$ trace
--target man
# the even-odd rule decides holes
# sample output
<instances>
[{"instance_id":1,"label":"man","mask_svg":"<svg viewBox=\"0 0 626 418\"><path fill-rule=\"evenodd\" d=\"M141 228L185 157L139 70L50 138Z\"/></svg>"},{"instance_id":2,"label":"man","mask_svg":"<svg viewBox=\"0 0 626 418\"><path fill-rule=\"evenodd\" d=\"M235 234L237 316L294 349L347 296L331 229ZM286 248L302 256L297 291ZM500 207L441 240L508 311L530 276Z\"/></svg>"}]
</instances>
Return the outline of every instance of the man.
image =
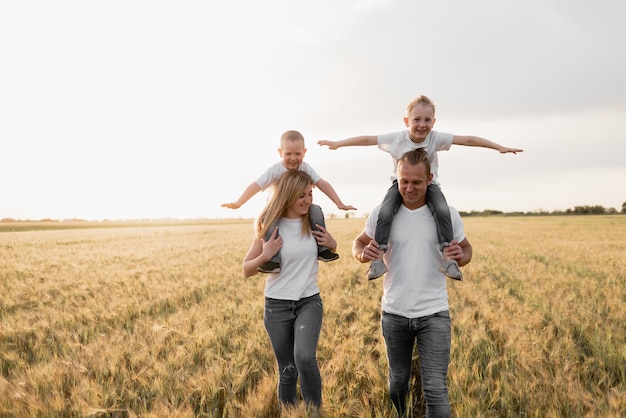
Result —
<instances>
[{"instance_id":1,"label":"man","mask_svg":"<svg viewBox=\"0 0 626 418\"><path fill-rule=\"evenodd\" d=\"M376 207L368 218L364 229L353 243L353 256L363 264L383 256L389 269L384 278L382 304L382 330L387 351L389 392L391 400L401 416L410 415L411 411L406 411L406 400L409 390L413 346L416 341L420 360L422 385L426 402L426 417L450 417L450 409L446 379L450 356L451 330L445 276L441 269L445 259L455 259L461 267L472 259L472 248L465 236L461 219L457 210L451 208L454 241L442 253L439 249L437 232L434 218L426 203L426 190L432 179L429 160L423 149L416 149L405 154L397 163L398 189L403 201L392 223L388 250L384 253L378 249L378 244L373 238L380 206Z\"/></svg>"}]
</instances>

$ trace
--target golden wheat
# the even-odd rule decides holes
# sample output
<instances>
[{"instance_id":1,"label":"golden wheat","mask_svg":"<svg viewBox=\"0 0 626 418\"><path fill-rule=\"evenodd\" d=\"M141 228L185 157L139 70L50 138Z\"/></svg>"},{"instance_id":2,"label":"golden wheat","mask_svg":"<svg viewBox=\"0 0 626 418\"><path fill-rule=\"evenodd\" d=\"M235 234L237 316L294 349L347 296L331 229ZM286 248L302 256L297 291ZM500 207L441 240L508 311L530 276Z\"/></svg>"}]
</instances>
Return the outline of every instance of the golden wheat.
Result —
<instances>
[{"instance_id":1,"label":"golden wheat","mask_svg":"<svg viewBox=\"0 0 626 418\"><path fill-rule=\"evenodd\" d=\"M0 233L0 417L102 416L183 417L277 417L275 361L262 323L264 277L243 278L240 264L252 237L251 220L167 224L132 224L94 228L92 224L76 225L76 229L26 230ZM474 248L474 261L464 268L464 282L448 281L453 331L449 386L453 413L460 417L620 417L626 415L626 288L623 238L626 234L626 216L550 217L465 217L466 233ZM394 417L386 393L386 357L380 329L381 280L368 282L364 273L367 266L355 262L350 255L351 242L363 226L364 219L330 219L327 225L340 244L341 260L319 266L325 314L318 355L323 381L323 414L330 417ZM419 416L424 412L417 379L413 380L412 400ZM284 415L303 416L303 407Z\"/></svg>"}]
</instances>

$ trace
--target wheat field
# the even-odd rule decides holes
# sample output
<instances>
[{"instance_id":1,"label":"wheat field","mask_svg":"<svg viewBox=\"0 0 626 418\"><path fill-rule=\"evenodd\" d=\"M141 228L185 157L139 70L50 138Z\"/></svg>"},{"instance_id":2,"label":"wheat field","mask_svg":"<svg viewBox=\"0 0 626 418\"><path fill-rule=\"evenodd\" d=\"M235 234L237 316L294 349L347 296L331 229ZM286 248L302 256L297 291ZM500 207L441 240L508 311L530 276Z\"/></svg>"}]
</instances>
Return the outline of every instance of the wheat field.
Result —
<instances>
[{"instance_id":1,"label":"wheat field","mask_svg":"<svg viewBox=\"0 0 626 418\"><path fill-rule=\"evenodd\" d=\"M262 323L264 276L243 278L240 264L253 236L250 219L163 224L63 225L53 227L6 225L0 234L0 417L274 417L279 415L276 393L277 373L271 348ZM464 282L447 281L453 330L449 385L453 416L462 417L626 417L626 244L626 216L548 216L544 217L464 217L467 236L474 248L474 259L464 270ZM318 354L323 382L323 417L395 417L387 397L385 349L380 330L381 280L367 282L364 265L350 258L351 242L364 225L364 219L329 219L328 227L339 243L340 260L320 266L320 284L325 313ZM412 381L415 416L424 416L418 380ZM283 415L302 416L302 408Z\"/></svg>"}]
</instances>

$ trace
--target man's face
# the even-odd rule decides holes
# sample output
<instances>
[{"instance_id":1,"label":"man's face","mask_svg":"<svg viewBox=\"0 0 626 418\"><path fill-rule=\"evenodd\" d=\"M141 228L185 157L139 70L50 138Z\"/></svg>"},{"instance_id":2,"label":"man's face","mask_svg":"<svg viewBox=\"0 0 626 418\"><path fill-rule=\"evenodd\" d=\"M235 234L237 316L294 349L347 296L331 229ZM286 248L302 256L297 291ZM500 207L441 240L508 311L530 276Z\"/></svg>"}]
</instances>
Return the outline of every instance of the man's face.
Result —
<instances>
[{"instance_id":1,"label":"man's face","mask_svg":"<svg viewBox=\"0 0 626 418\"><path fill-rule=\"evenodd\" d=\"M282 160L283 165L290 170L296 170L299 168L303 161L306 150L303 143L299 141L285 141L284 145L278 150Z\"/></svg>"},{"instance_id":2,"label":"man's face","mask_svg":"<svg viewBox=\"0 0 626 418\"><path fill-rule=\"evenodd\" d=\"M412 108L408 115L404 119L405 124L409 130L411 138L414 142L422 142L431 131L435 123L434 110L432 106L424 104L418 104Z\"/></svg>"},{"instance_id":3,"label":"man's face","mask_svg":"<svg viewBox=\"0 0 626 418\"><path fill-rule=\"evenodd\" d=\"M398 185L398 190L401 195L403 203L408 209L416 209L426 204L426 190L432 179L432 174L426 174L426 166L422 163L412 165L404 162L400 162L397 169Z\"/></svg>"}]
</instances>

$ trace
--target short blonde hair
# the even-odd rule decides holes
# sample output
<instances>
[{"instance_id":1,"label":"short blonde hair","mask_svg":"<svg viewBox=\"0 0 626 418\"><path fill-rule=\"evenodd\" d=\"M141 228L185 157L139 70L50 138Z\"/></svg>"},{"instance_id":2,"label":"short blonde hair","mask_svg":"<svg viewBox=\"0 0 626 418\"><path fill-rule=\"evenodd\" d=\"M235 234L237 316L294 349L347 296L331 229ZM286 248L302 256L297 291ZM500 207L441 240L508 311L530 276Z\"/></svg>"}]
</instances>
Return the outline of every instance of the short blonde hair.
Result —
<instances>
[{"instance_id":1,"label":"short blonde hair","mask_svg":"<svg viewBox=\"0 0 626 418\"><path fill-rule=\"evenodd\" d=\"M304 145L304 138L302 134L298 131L292 130L288 130L281 135L280 141L281 149L285 144L287 142L300 142Z\"/></svg>"},{"instance_id":2,"label":"short blonde hair","mask_svg":"<svg viewBox=\"0 0 626 418\"><path fill-rule=\"evenodd\" d=\"M419 104L432 106L433 112L434 114L435 112L435 105L433 101L425 95L421 95L411 100L407 106L407 115L410 113L413 108Z\"/></svg>"}]
</instances>

